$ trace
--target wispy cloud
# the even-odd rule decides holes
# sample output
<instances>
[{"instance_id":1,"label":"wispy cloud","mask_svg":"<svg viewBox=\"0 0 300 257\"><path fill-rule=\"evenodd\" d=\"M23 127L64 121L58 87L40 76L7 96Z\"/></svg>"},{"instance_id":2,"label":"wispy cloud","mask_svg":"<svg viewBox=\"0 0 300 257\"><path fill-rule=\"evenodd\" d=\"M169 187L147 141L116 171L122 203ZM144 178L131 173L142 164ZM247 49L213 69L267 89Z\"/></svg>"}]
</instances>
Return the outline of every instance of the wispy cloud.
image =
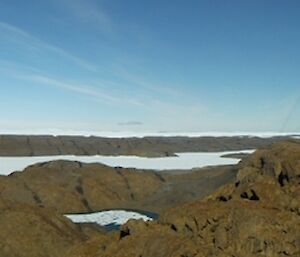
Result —
<instances>
[{"instance_id":1,"label":"wispy cloud","mask_svg":"<svg viewBox=\"0 0 300 257\"><path fill-rule=\"evenodd\" d=\"M48 43L41 40L24 30L10 24L4 22L0 22L0 33L4 34L13 41L18 43L32 50L45 51L53 53L67 59L71 61L77 65L85 69L92 71L96 71L97 69L96 65L93 64L61 48Z\"/></svg>"},{"instance_id":2,"label":"wispy cloud","mask_svg":"<svg viewBox=\"0 0 300 257\"><path fill-rule=\"evenodd\" d=\"M11 62L3 61L0 60L0 71L16 79L28 81L42 86L52 87L57 89L76 93L80 95L88 96L96 101L113 106L119 106L133 108L133 110L143 110L150 116L159 117L164 120L177 120L178 117L186 117L190 116L195 117L200 117L207 111L199 101L193 102L192 100L187 103L180 97L173 99L165 99L155 93L156 98L151 94L143 92L140 94L131 94L133 87L124 89L121 81L97 79L87 80L82 79L79 81L71 78L51 75L46 71L32 67L25 66ZM130 121L126 122L119 122L117 126L136 126L143 125L136 121Z\"/></svg>"},{"instance_id":3,"label":"wispy cloud","mask_svg":"<svg viewBox=\"0 0 300 257\"><path fill-rule=\"evenodd\" d=\"M139 126L143 125L143 123L138 121L130 121L126 122L119 122L118 125L121 126Z\"/></svg>"},{"instance_id":4,"label":"wispy cloud","mask_svg":"<svg viewBox=\"0 0 300 257\"><path fill-rule=\"evenodd\" d=\"M70 82L53 78L44 75L35 74L19 77L20 78L25 79L33 82L65 90L92 97L97 100L111 104L116 105L122 104L131 105L139 107L147 108L147 106L140 102L134 99L127 98L123 98L119 96L114 96L108 93L102 92L91 86L84 84L79 84L72 82Z\"/></svg>"},{"instance_id":5,"label":"wispy cloud","mask_svg":"<svg viewBox=\"0 0 300 257\"><path fill-rule=\"evenodd\" d=\"M123 79L133 86L135 86L138 88L153 92L157 94L172 97L181 97L183 94L183 92L180 92L174 85L170 85L170 83L159 82L150 80L146 78L142 74L142 70L137 76L137 72L133 72L127 69L122 66L119 66L115 68L115 72L118 76L119 77Z\"/></svg>"},{"instance_id":6,"label":"wispy cloud","mask_svg":"<svg viewBox=\"0 0 300 257\"><path fill-rule=\"evenodd\" d=\"M23 30L7 23L1 22L0 23L0 27L2 30L6 30L7 31L15 34L22 37L26 38L30 38L31 36L30 34Z\"/></svg>"},{"instance_id":7,"label":"wispy cloud","mask_svg":"<svg viewBox=\"0 0 300 257\"><path fill-rule=\"evenodd\" d=\"M84 0L60 0L60 4L63 4L65 8L67 8L69 12L75 16L83 22L90 23L97 25L97 27L107 31L107 30L111 30L112 22L109 16L103 9L99 4L100 1Z\"/></svg>"},{"instance_id":8,"label":"wispy cloud","mask_svg":"<svg viewBox=\"0 0 300 257\"><path fill-rule=\"evenodd\" d=\"M60 81L46 76L38 75L31 75L31 76L26 77L32 81L50 86L56 87L62 89L90 96L97 98L101 98L107 100L111 102L116 102L119 100L111 96L100 92L85 85L79 85L71 83L65 82Z\"/></svg>"}]
</instances>

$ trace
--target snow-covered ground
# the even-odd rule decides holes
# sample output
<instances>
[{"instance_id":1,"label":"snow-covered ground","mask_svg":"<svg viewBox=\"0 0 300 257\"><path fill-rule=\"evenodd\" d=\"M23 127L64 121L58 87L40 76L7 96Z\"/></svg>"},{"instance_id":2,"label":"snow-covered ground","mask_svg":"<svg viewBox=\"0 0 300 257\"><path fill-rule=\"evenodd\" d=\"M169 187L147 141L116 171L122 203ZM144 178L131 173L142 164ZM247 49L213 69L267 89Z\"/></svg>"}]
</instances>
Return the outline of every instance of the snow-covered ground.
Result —
<instances>
[{"instance_id":1,"label":"snow-covered ground","mask_svg":"<svg viewBox=\"0 0 300 257\"><path fill-rule=\"evenodd\" d=\"M120 225L124 224L130 219L142 219L145 221L149 221L153 219L137 212L121 210L108 210L110 211L105 211L87 214L70 214L64 215L75 223L96 223L102 226L105 226L113 224L114 225Z\"/></svg>"},{"instance_id":2,"label":"snow-covered ground","mask_svg":"<svg viewBox=\"0 0 300 257\"><path fill-rule=\"evenodd\" d=\"M84 137L94 136L114 138L122 138L135 137L140 138L148 136L161 137L183 136L190 137L197 137L208 136L217 137L228 136L226 137L239 136L260 137L265 138L277 136L288 136L295 137L300 136L300 132L274 132L270 131L260 132L250 132L244 131L224 132L217 131L199 132L186 132L182 131L174 132L165 131L161 132L149 131L96 131L98 130L92 131L66 130L58 129L35 129L37 130L29 129L25 129L15 130L11 129L7 130L0 129L0 135L52 135L54 136L63 135L86 136Z\"/></svg>"},{"instance_id":3,"label":"snow-covered ground","mask_svg":"<svg viewBox=\"0 0 300 257\"><path fill-rule=\"evenodd\" d=\"M98 155L94 156L75 156L71 155L49 156L19 157L0 157L0 175L7 175L15 171L21 171L30 165L42 162L46 162L56 160L65 160L78 161L86 163L102 163L112 167L120 166L126 168L151 169L160 170L185 169L189 169L214 165L220 165L235 164L239 162L239 159L231 158L224 158L220 156L235 153L251 153L255 150L245 150L241 151L214 152L178 153L178 157L171 157L151 158L132 156L102 156Z\"/></svg>"}]
</instances>

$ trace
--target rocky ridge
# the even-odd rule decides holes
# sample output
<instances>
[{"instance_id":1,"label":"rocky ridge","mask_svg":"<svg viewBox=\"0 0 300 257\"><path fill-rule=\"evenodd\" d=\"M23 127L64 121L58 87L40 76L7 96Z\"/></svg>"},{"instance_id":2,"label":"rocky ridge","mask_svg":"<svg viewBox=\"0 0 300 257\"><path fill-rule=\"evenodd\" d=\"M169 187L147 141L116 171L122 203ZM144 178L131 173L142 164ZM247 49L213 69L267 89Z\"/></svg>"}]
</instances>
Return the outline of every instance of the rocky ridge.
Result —
<instances>
[{"instance_id":1,"label":"rocky ridge","mask_svg":"<svg viewBox=\"0 0 300 257\"><path fill-rule=\"evenodd\" d=\"M271 143L280 141L289 138L281 136L266 138L244 136L224 137L155 137L133 138L112 138L73 136L44 136L0 135L0 156L34 156L59 155L131 155L151 157L168 156L172 156L180 152L205 152L228 151L251 149L255 149L267 146Z\"/></svg>"},{"instance_id":2,"label":"rocky ridge","mask_svg":"<svg viewBox=\"0 0 300 257\"><path fill-rule=\"evenodd\" d=\"M127 169L119 167L114 168L101 164L84 164L79 162L63 161L54 161L52 162L41 163L27 167L23 172L16 172L8 176L0 176L0 194L3 199L42 207L51 208L61 213L80 213L119 208L148 210L154 212L159 212L169 207L206 196L214 191L219 187L233 180L236 173L235 166L226 166L206 168L183 172L173 175L173 172L165 172L147 171L132 169Z\"/></svg>"},{"instance_id":3,"label":"rocky ridge","mask_svg":"<svg viewBox=\"0 0 300 257\"><path fill-rule=\"evenodd\" d=\"M167 256L178 257L241 257L276 257L291 256L296 257L300 256L300 214L299 210L300 204L300 144L298 140L275 144L268 148L256 152L240 164L238 174L235 182L220 189L205 199L175 207L165 211L158 221L145 223L140 221L130 221L123 226L119 234L107 235L105 239L94 238L86 244L84 243L75 247L70 251L69 256L91 257L89 256L116 256L163 257ZM90 247L97 245L97 248Z\"/></svg>"}]
</instances>

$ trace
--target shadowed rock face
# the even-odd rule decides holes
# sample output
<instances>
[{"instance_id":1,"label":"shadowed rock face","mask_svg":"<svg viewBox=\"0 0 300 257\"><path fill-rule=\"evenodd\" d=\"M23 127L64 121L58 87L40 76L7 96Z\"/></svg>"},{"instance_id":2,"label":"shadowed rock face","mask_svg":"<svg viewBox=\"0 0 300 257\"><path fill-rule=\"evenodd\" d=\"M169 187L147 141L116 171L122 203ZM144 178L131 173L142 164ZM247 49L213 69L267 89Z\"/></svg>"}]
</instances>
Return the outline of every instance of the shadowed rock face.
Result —
<instances>
[{"instance_id":1,"label":"shadowed rock face","mask_svg":"<svg viewBox=\"0 0 300 257\"><path fill-rule=\"evenodd\" d=\"M291 141L287 142L282 142L275 144L270 148L259 150L240 163L240 167L235 184L221 189L223 192L216 192L209 198L213 198L217 195L219 195L225 199L237 200L242 199L253 201L257 201L267 207L282 210L287 210L295 212L300 216L300 206L299 202L300 196L300 164L299 141Z\"/></svg>"},{"instance_id":2,"label":"shadowed rock face","mask_svg":"<svg viewBox=\"0 0 300 257\"><path fill-rule=\"evenodd\" d=\"M78 162L62 161L55 161L53 162L43 163L31 166L27 168L22 172L17 172L9 176L4 176L0 177L0 193L2 198L22 203L51 208L56 210L61 213L72 213L97 211L105 209L122 208L141 209L157 212L177 204L198 199L211 193L219 187L233 180L237 170L232 166L226 166L215 168L207 168L174 175L170 172L164 172L144 171L132 169L114 168L99 164L83 164Z\"/></svg>"},{"instance_id":3,"label":"shadowed rock face","mask_svg":"<svg viewBox=\"0 0 300 257\"><path fill-rule=\"evenodd\" d=\"M2 135L0 138L0 156L34 156L57 155L132 155L153 157L164 156L171 156L178 152L205 152L254 149L262 147L281 140L288 137L276 137L270 138L248 137L198 137L194 138L186 137L156 137L134 138L111 138L72 136L24 136Z\"/></svg>"},{"instance_id":4,"label":"shadowed rock face","mask_svg":"<svg viewBox=\"0 0 300 257\"><path fill-rule=\"evenodd\" d=\"M299 167L300 161L300 141L290 141L276 144L266 149L258 151L242 162L239 167L239 171L235 182L220 189L205 199L175 207L167 210L161 215L159 221L145 223L141 221L130 221L123 226L119 234L108 235L103 238L94 238L88 242L74 247L70 251L68 256L94 257L107 256L127 256L158 257L168 256L227 257L232 256L241 257L276 257L291 256L296 257L300 256L300 171Z\"/></svg>"}]
</instances>

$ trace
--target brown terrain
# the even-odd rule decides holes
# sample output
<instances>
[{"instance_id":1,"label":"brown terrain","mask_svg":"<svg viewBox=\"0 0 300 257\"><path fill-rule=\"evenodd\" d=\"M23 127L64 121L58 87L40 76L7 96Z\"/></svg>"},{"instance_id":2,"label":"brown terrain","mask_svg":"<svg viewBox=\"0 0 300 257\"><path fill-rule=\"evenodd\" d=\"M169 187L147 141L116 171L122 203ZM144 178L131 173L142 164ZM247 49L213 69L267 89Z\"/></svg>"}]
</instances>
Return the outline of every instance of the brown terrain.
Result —
<instances>
[{"instance_id":1,"label":"brown terrain","mask_svg":"<svg viewBox=\"0 0 300 257\"><path fill-rule=\"evenodd\" d=\"M0 198L0 257L44 257L65 256L66 252L71 247L87 239L84 233L81 231L79 226L74 224L59 214L50 209L46 209L14 202L6 201Z\"/></svg>"},{"instance_id":2,"label":"brown terrain","mask_svg":"<svg viewBox=\"0 0 300 257\"><path fill-rule=\"evenodd\" d=\"M147 171L131 169L127 169L119 167L114 168L100 164L84 164L79 162L63 161L54 161L34 165L28 167L22 172L16 172L8 176L0 176L0 194L3 199L21 203L51 208L61 213L79 213L103 210L104 209L125 208L146 210L154 212L160 212L167 207L201 198L211 193L221 186L229 182L233 181L236 174L236 167L230 166L212 167L177 173L174 176L171 171L165 172Z\"/></svg>"},{"instance_id":3,"label":"brown terrain","mask_svg":"<svg viewBox=\"0 0 300 257\"><path fill-rule=\"evenodd\" d=\"M300 256L300 142L296 140L290 140L283 142L277 142L246 157L237 166L227 166L202 169L187 173L178 173L146 171L118 168L111 168L103 165L61 161L38 164L27 168L23 172L0 178L0 256L37 257L105 257L111 256L158 257L255 257ZM122 226L121 230L107 233L93 225L76 225L61 215L66 212L88 212L110 208L132 208L156 211L160 213L159 219L153 222L131 221Z\"/></svg>"},{"instance_id":4,"label":"brown terrain","mask_svg":"<svg viewBox=\"0 0 300 257\"><path fill-rule=\"evenodd\" d=\"M264 147L272 143L280 141L284 139L288 139L288 137L278 137L266 138L242 136L226 137L155 137L133 138L111 138L72 136L34 136L0 135L0 156L32 156L55 155L120 155L132 155L152 157L173 155L180 152L205 152L253 149Z\"/></svg>"},{"instance_id":5,"label":"brown terrain","mask_svg":"<svg viewBox=\"0 0 300 257\"><path fill-rule=\"evenodd\" d=\"M267 149L258 151L240 164L238 174L235 182L225 186L205 199L186 204L169 209L162 214L158 221L153 222L131 221L124 225L119 233L92 238L87 242L74 246L68 256L92 257L105 256L124 256L161 257L165 256L184 257L208 257L212 256L223 257L254 257L261 256L272 257L287 256L300 257L300 143L295 141L277 143Z\"/></svg>"}]
</instances>

